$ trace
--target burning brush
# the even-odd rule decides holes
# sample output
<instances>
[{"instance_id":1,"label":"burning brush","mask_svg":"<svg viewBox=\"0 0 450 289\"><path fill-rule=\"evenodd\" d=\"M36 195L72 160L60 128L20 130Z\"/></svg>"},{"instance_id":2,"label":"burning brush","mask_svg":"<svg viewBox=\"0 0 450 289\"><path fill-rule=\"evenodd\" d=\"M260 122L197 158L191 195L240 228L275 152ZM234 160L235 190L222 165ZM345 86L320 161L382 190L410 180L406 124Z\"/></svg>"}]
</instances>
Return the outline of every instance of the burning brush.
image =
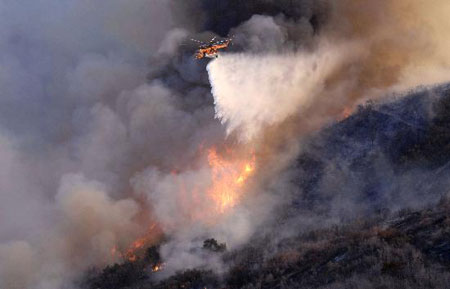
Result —
<instances>
[{"instance_id":1,"label":"burning brush","mask_svg":"<svg viewBox=\"0 0 450 289\"><path fill-rule=\"evenodd\" d=\"M228 214L241 202L248 188L248 181L254 175L256 167L256 159L254 153L249 153L243 154L231 149L226 149L219 151L215 148L211 148L203 151L205 164L208 180L201 182L185 183L188 179L179 176L178 173L172 173L168 176L172 184L176 182L178 190L174 192L173 196L176 196L178 205L177 210L186 216L184 225L199 223L208 226L216 224L223 215ZM150 246L161 242L161 237L164 233L163 230L170 233L171 229L176 228L177 224L158 222L153 221L144 236L138 238L125 248L121 248L116 245L111 249L111 253L114 259L119 258L131 262L135 262L140 259L147 259L150 263L152 272L160 271L164 266L157 250Z\"/></svg>"},{"instance_id":2,"label":"burning brush","mask_svg":"<svg viewBox=\"0 0 450 289\"><path fill-rule=\"evenodd\" d=\"M249 177L254 173L255 167L255 159L254 155L249 159L245 159L243 160L231 158L230 160L220 157L215 149L210 149L208 152L208 161L212 174L212 185L208 192L208 194L215 204L215 210L221 214L222 214L235 206L240 200L244 192L244 186Z\"/></svg>"}]
</instances>

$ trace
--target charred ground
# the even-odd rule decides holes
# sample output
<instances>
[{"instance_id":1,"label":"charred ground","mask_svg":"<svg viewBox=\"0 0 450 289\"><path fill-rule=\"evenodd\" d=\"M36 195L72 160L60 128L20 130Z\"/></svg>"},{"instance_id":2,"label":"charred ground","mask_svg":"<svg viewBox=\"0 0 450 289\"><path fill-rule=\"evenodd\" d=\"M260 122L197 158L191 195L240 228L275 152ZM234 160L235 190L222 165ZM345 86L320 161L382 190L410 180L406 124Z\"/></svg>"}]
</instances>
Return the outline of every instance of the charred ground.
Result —
<instances>
[{"instance_id":1,"label":"charred ground","mask_svg":"<svg viewBox=\"0 0 450 289\"><path fill-rule=\"evenodd\" d=\"M405 210L394 216L388 217L380 215L376 217L326 229L313 231L286 239L276 245L276 254L267 250L267 240L261 240L238 250L223 253L223 259L230 265L230 269L224 276L220 276L209 270L201 269L190 269L158 282L157 273L149 273L155 260L148 256L136 262L110 266L100 271L91 271L84 282L84 288L108 289L125 288L347 288L447 288L450 284L450 202L443 199L437 206L418 211Z\"/></svg>"},{"instance_id":2,"label":"charred ground","mask_svg":"<svg viewBox=\"0 0 450 289\"><path fill-rule=\"evenodd\" d=\"M310 138L306 149L289 170L289 180L293 184L292 197L280 210L275 219L273 229L259 233L245 246L231 250L213 239L206 240L202 249L209 254L218 254L229 269L221 276L206 268L188 269L161 281L157 272L152 272L153 265L163 262L156 247L149 248L145 256L138 261L112 265L102 270L91 270L82 282L85 288L300 288L446 288L450 286L450 204L446 192L450 156L448 147L450 142L449 110L450 86L446 85L429 89L422 89L399 97L397 101L386 104L369 103L361 107L351 116L323 130ZM340 177L342 188L330 189L330 180ZM288 226L293 233L281 237ZM315 220L315 225L308 224L304 219Z\"/></svg>"}]
</instances>

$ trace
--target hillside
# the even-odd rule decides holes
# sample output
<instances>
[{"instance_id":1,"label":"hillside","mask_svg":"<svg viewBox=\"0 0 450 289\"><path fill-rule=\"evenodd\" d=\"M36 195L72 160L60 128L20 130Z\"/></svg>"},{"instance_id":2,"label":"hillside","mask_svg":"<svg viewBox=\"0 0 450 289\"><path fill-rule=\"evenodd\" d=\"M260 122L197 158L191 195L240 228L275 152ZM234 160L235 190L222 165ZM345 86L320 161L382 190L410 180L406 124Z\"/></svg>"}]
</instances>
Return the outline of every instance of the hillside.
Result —
<instances>
[{"instance_id":1,"label":"hillside","mask_svg":"<svg viewBox=\"0 0 450 289\"><path fill-rule=\"evenodd\" d=\"M351 116L324 129L309 139L303 152L287 171L291 186L291 197L280 209L271 231L258 234L246 246L232 250L218 250L205 243L203 253L218 255L228 268L222 276L205 268L184 271L161 281L160 272L152 272L152 267L161 263L157 247L150 248L142 259L89 272L81 283L88 289L151 288L400 288L450 288L450 202L446 199L450 169L450 86L446 85L428 89L422 89L397 98L395 102L362 106ZM287 227L294 233L283 234Z\"/></svg>"},{"instance_id":2,"label":"hillside","mask_svg":"<svg viewBox=\"0 0 450 289\"><path fill-rule=\"evenodd\" d=\"M392 218L379 217L349 224L311 232L283 240L276 247L276 253L269 253L268 244L261 240L236 251L222 253L222 257L230 266L230 270L223 276L219 276L208 270L188 270L161 281L157 281L158 272L150 273L153 260L148 254L145 259L133 263L129 262L119 265L110 266L99 272L92 271L84 282L85 288L113 289L126 288L281 288L448 288L450 284L450 203L444 200L435 207L418 211L404 211Z\"/></svg>"}]
</instances>

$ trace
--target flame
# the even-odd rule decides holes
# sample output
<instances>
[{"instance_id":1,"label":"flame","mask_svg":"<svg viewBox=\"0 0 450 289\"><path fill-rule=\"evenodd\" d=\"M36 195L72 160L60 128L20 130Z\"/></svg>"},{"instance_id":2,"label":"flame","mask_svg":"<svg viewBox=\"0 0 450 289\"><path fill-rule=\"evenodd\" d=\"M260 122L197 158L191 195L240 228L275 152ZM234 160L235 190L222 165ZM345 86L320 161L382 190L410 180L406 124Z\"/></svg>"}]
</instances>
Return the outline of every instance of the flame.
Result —
<instances>
[{"instance_id":1,"label":"flame","mask_svg":"<svg viewBox=\"0 0 450 289\"><path fill-rule=\"evenodd\" d=\"M339 119L342 120L346 119L351 116L353 112L353 108L351 107L345 107L343 111L341 113Z\"/></svg>"},{"instance_id":2,"label":"flame","mask_svg":"<svg viewBox=\"0 0 450 289\"><path fill-rule=\"evenodd\" d=\"M151 272L157 272L162 270L164 266L164 263L160 263L155 265L153 265L151 270L153 271Z\"/></svg>"},{"instance_id":3,"label":"flame","mask_svg":"<svg viewBox=\"0 0 450 289\"><path fill-rule=\"evenodd\" d=\"M226 213L240 202L245 192L247 180L255 173L255 158L252 152L249 157L238 156L231 150L226 150L220 155L215 148L207 149L207 162L210 172L211 183L208 182L204 188L198 184L190 186L183 182L179 183L180 198L179 200L181 205L180 210L188 212L186 216L189 221L200 222L207 224L213 224L219 216ZM136 262L150 244L154 244L162 234L162 225L156 223L152 223L147 230L145 235L137 239L124 248L116 245L111 250L111 254L115 260L118 258L132 262ZM163 264L158 264L152 267L152 271L155 272L162 270ZM174 170L170 173L175 176L179 173Z\"/></svg>"},{"instance_id":4,"label":"flame","mask_svg":"<svg viewBox=\"0 0 450 289\"><path fill-rule=\"evenodd\" d=\"M212 185L208 192L208 194L214 202L215 210L220 213L224 213L231 208L235 207L242 197L244 192L243 187L249 177L253 174L255 167L255 160L253 155L250 160L245 160L233 159L229 160L221 157L214 148L208 151L208 163L211 169L212 177Z\"/></svg>"},{"instance_id":5,"label":"flame","mask_svg":"<svg viewBox=\"0 0 450 289\"><path fill-rule=\"evenodd\" d=\"M143 237L136 240L129 246L125 252L124 256L128 261L132 262L136 261L138 257L137 256L136 252L143 248L147 243L148 242L147 238Z\"/></svg>"},{"instance_id":6,"label":"flame","mask_svg":"<svg viewBox=\"0 0 450 289\"><path fill-rule=\"evenodd\" d=\"M139 238L134 241L124 250L120 250L116 244L110 251L113 258L118 258L126 260L131 262L135 262L140 257L138 257L142 251L146 247L150 244L155 242L155 238L157 238L160 234L160 229L155 222L148 228L146 235Z\"/></svg>"}]
</instances>

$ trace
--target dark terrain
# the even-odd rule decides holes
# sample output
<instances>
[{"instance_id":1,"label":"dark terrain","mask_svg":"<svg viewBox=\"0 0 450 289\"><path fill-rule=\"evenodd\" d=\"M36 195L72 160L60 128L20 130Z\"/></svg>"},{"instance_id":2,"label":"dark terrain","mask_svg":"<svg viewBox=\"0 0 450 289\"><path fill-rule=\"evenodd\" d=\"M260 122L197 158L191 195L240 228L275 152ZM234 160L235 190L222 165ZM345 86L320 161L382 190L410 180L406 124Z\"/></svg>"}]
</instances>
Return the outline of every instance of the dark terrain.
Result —
<instances>
[{"instance_id":1,"label":"dark terrain","mask_svg":"<svg viewBox=\"0 0 450 289\"><path fill-rule=\"evenodd\" d=\"M116 289L121 288L382 288L450 288L450 203L448 196L450 165L450 85L414 91L388 104L369 104L362 106L350 117L328 127L310 138L306 148L289 170L289 181L293 186L289 200L278 213L273 231L255 236L247 246L229 251L224 245L207 239L203 249L212 254L219 254L230 269L222 277L205 268L184 271L162 281L157 281L158 272L152 273L151 267L162 262L157 247L149 248L145 256L133 263L127 262L88 272L82 282L84 288ZM293 234L275 238L286 226L293 230ZM302 223L306 217L315 220L317 225Z\"/></svg>"},{"instance_id":2,"label":"dark terrain","mask_svg":"<svg viewBox=\"0 0 450 289\"><path fill-rule=\"evenodd\" d=\"M277 253L270 256L262 242L231 252L223 252L223 258L231 264L229 272L224 276L218 276L209 270L187 270L160 282L154 282L154 276L159 273L150 273L153 260L148 255L139 261L110 266L100 272L92 271L85 282L85 287L106 289L127 288L346 288L450 288L450 202L443 200L433 208L413 212L407 211L399 213L398 217L387 219L381 216L373 219L311 232L287 239L277 245Z\"/></svg>"}]
</instances>

